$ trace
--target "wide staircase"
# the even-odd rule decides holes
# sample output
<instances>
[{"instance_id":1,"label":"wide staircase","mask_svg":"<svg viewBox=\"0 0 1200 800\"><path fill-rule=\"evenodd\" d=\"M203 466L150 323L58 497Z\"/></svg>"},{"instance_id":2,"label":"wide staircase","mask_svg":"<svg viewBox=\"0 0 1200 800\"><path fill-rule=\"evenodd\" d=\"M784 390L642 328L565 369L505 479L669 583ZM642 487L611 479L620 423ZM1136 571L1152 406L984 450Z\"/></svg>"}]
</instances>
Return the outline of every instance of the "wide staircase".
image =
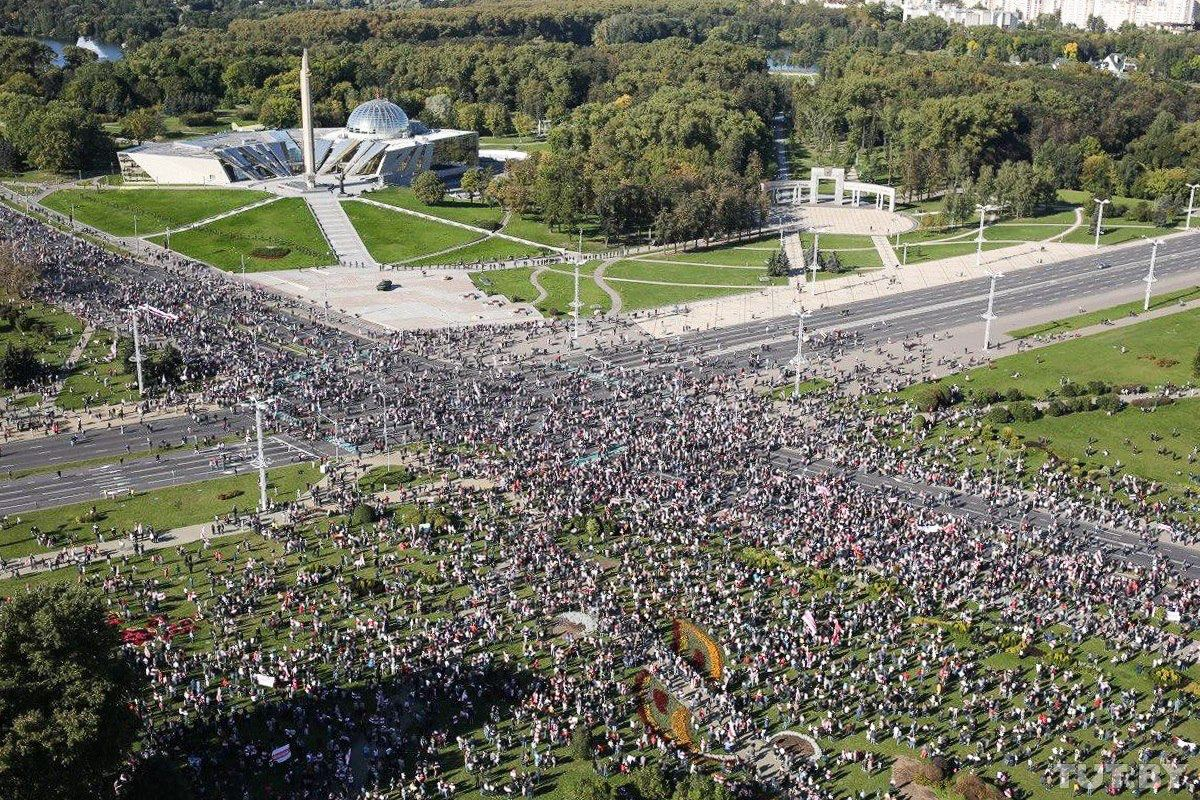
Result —
<instances>
[{"instance_id":1,"label":"wide staircase","mask_svg":"<svg viewBox=\"0 0 1200 800\"><path fill-rule=\"evenodd\" d=\"M379 264L370 254L339 200L331 193L326 191L306 192L304 198L312 212L321 230L337 257L340 264L344 266L352 266L378 268Z\"/></svg>"}]
</instances>

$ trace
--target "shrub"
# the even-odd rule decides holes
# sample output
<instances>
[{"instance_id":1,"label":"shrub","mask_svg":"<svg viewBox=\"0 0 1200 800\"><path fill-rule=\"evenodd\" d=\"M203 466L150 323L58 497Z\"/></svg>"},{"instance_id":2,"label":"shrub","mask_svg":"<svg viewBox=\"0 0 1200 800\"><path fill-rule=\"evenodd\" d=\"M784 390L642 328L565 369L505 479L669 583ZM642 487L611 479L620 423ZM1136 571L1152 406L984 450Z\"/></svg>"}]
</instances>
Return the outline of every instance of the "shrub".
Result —
<instances>
[{"instance_id":1,"label":"shrub","mask_svg":"<svg viewBox=\"0 0 1200 800\"><path fill-rule=\"evenodd\" d=\"M592 734L590 729L585 722L580 722L572 732L570 745L572 756L578 760L589 760L592 755Z\"/></svg>"},{"instance_id":2,"label":"shrub","mask_svg":"<svg viewBox=\"0 0 1200 800\"><path fill-rule=\"evenodd\" d=\"M1048 405L1045 411L1045 414L1052 417L1058 417L1070 413L1070 411L1066 405L1057 399L1051 401Z\"/></svg>"},{"instance_id":3,"label":"shrub","mask_svg":"<svg viewBox=\"0 0 1200 800\"><path fill-rule=\"evenodd\" d=\"M373 524L376 520L376 514L375 510L372 506L365 504L358 504L352 509L349 519L349 525L352 527L358 527Z\"/></svg>"},{"instance_id":4,"label":"shrub","mask_svg":"<svg viewBox=\"0 0 1200 800\"><path fill-rule=\"evenodd\" d=\"M1038 420L1043 416L1042 411L1032 403L1027 401L1023 401L1013 403L1008 407L1014 419L1020 422L1032 422Z\"/></svg>"},{"instance_id":5,"label":"shrub","mask_svg":"<svg viewBox=\"0 0 1200 800\"><path fill-rule=\"evenodd\" d=\"M921 414L914 414L911 420L911 426L914 431L922 431L926 429L928 425L928 422L925 416Z\"/></svg>"},{"instance_id":6,"label":"shrub","mask_svg":"<svg viewBox=\"0 0 1200 800\"><path fill-rule=\"evenodd\" d=\"M1110 413L1116 413L1123 409L1126 405L1124 401L1112 394L1106 394L1096 398L1095 405L1097 409Z\"/></svg>"},{"instance_id":7,"label":"shrub","mask_svg":"<svg viewBox=\"0 0 1200 800\"><path fill-rule=\"evenodd\" d=\"M997 402L1002 398L999 392L993 389L980 389L974 391L972 394L975 404L981 406L985 406L993 404Z\"/></svg>"},{"instance_id":8,"label":"shrub","mask_svg":"<svg viewBox=\"0 0 1200 800\"><path fill-rule=\"evenodd\" d=\"M924 388L916 394L915 399L917 405L922 411L931 412L944 408L950 405L950 398L948 393L944 387L939 385L932 385Z\"/></svg>"},{"instance_id":9,"label":"shrub","mask_svg":"<svg viewBox=\"0 0 1200 800\"><path fill-rule=\"evenodd\" d=\"M237 489L218 493L217 499L222 501L231 500L244 494L243 490Z\"/></svg>"},{"instance_id":10,"label":"shrub","mask_svg":"<svg viewBox=\"0 0 1200 800\"><path fill-rule=\"evenodd\" d=\"M1010 387L1005 393L1005 398L1010 401L1020 401L1025 399L1025 395L1018 387Z\"/></svg>"},{"instance_id":11,"label":"shrub","mask_svg":"<svg viewBox=\"0 0 1200 800\"><path fill-rule=\"evenodd\" d=\"M1095 395L1103 395L1112 391L1112 387L1101 380L1092 380L1087 383L1086 386L1088 393Z\"/></svg>"},{"instance_id":12,"label":"shrub","mask_svg":"<svg viewBox=\"0 0 1200 800\"><path fill-rule=\"evenodd\" d=\"M1084 390L1076 384L1068 381L1059 387L1059 393L1065 397L1075 397L1084 393Z\"/></svg>"},{"instance_id":13,"label":"shrub","mask_svg":"<svg viewBox=\"0 0 1200 800\"><path fill-rule=\"evenodd\" d=\"M989 410L985 416L986 421L998 424L1006 424L1013 422L1013 415L1009 408L1004 406L996 406Z\"/></svg>"},{"instance_id":14,"label":"shrub","mask_svg":"<svg viewBox=\"0 0 1200 800\"><path fill-rule=\"evenodd\" d=\"M1158 686L1165 688L1175 688L1183 685L1188 682L1178 671L1173 668L1165 666L1161 666L1152 670L1150 674L1151 680Z\"/></svg>"},{"instance_id":15,"label":"shrub","mask_svg":"<svg viewBox=\"0 0 1200 800\"><path fill-rule=\"evenodd\" d=\"M956 779L955 790L966 800L1002 800L1003 794L995 787L988 784L972 772L960 772Z\"/></svg>"}]
</instances>

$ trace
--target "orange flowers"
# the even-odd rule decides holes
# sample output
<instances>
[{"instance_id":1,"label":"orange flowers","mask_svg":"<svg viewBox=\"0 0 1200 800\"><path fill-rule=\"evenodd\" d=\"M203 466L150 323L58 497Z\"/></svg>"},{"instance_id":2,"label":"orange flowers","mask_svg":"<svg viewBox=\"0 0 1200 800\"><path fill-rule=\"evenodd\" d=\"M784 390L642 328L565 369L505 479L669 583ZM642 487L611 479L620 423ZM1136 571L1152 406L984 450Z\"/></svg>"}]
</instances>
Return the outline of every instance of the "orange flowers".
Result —
<instances>
[{"instance_id":1,"label":"orange flowers","mask_svg":"<svg viewBox=\"0 0 1200 800\"><path fill-rule=\"evenodd\" d=\"M675 619L673 623L673 646L676 652L689 657L693 664L713 680L720 680L723 674L725 662L723 652L715 640L702 630L687 620Z\"/></svg>"}]
</instances>

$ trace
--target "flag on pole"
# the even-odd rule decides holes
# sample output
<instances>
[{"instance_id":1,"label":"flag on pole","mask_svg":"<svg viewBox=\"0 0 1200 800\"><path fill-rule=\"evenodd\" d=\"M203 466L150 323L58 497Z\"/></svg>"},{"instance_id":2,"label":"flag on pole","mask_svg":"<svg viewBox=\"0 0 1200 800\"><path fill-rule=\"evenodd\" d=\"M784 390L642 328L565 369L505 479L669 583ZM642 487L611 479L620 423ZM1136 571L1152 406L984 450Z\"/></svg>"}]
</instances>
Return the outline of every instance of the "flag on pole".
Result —
<instances>
[{"instance_id":1,"label":"flag on pole","mask_svg":"<svg viewBox=\"0 0 1200 800\"><path fill-rule=\"evenodd\" d=\"M810 608L804 612L802 619L805 627L811 636L815 637L817 634L817 629L815 619Z\"/></svg>"},{"instance_id":2,"label":"flag on pole","mask_svg":"<svg viewBox=\"0 0 1200 800\"><path fill-rule=\"evenodd\" d=\"M841 639L842 631L843 630L839 620L834 617L833 624L833 631L831 641L832 646L837 646Z\"/></svg>"},{"instance_id":3,"label":"flag on pole","mask_svg":"<svg viewBox=\"0 0 1200 800\"><path fill-rule=\"evenodd\" d=\"M285 744L285 745L274 749L271 753L271 760L275 763L283 763L291 759L291 755L290 745Z\"/></svg>"}]
</instances>

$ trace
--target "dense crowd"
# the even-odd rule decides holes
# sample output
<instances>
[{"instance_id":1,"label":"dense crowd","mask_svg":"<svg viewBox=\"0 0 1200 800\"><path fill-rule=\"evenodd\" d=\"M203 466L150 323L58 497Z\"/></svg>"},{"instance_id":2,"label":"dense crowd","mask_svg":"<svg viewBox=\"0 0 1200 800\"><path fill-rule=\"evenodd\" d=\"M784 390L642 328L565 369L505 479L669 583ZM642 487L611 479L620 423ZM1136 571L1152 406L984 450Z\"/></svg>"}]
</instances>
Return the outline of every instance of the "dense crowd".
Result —
<instances>
[{"instance_id":1,"label":"dense crowd","mask_svg":"<svg viewBox=\"0 0 1200 800\"><path fill-rule=\"evenodd\" d=\"M87 572L125 626L165 612L168 585L181 583L203 629L128 645L150 685L138 708L146 724L139 764L161 757L184 765L203 794L224 797L447 797L472 789L486 796L531 797L545 786L576 737L602 776L661 767L676 778L708 766L693 754L721 755L733 789L752 793L763 786L802 800L846 797L839 783L850 774L879 778L898 751L977 771L1006 796L1030 796L1011 775L1018 767L1057 787L1065 764L1159 763L1161 790L1200 792L1197 771L1182 769L1196 749L1174 731L1194 715L1193 697L1163 680L1141 692L1113 675L1190 664L1199 586L1153 548L1153 519L1137 506L1083 496L1060 475L1047 473L1027 492L996 473L958 473L931 446L917 455L887 444L912 412L839 405L818 394L783 407L720 365L656 364L647 344L643 368L612 372L554 351L554 326L406 333L348 332L352 322L248 286L172 257L138 264L0 209L2 234L42 271L41 297L99 326L122 325L121 310L146 303L178 316L176 323L147 318L149 337L176 342L204 401L232 408L254 396L271 401L277 427L363 455L384 448L384 418L393 441L430 441L422 469L457 477L411 490L416 513L391 515L344 471L245 542L110 558ZM688 736L643 725L627 678L641 668L695 699ZM860 471L897 477L922 487L948 487L984 499L996 513L972 519L852 479ZM670 622L688 618L720 643L727 669L722 680L706 679L665 645ZM1133 531L1146 547L1137 560L1100 552L1081 520ZM810 735L826 752L812 761L776 751L770 737L784 729ZM595 620L595 632L565 636L556 622L573 612ZM820 334L822 347L853 347L846 337ZM365 505L374 521L352 526L349 515ZM1110 770L1095 789L1122 790ZM1038 666L1025 672L1017 658L1033 655ZM899 795L876 787L857 796Z\"/></svg>"}]
</instances>

